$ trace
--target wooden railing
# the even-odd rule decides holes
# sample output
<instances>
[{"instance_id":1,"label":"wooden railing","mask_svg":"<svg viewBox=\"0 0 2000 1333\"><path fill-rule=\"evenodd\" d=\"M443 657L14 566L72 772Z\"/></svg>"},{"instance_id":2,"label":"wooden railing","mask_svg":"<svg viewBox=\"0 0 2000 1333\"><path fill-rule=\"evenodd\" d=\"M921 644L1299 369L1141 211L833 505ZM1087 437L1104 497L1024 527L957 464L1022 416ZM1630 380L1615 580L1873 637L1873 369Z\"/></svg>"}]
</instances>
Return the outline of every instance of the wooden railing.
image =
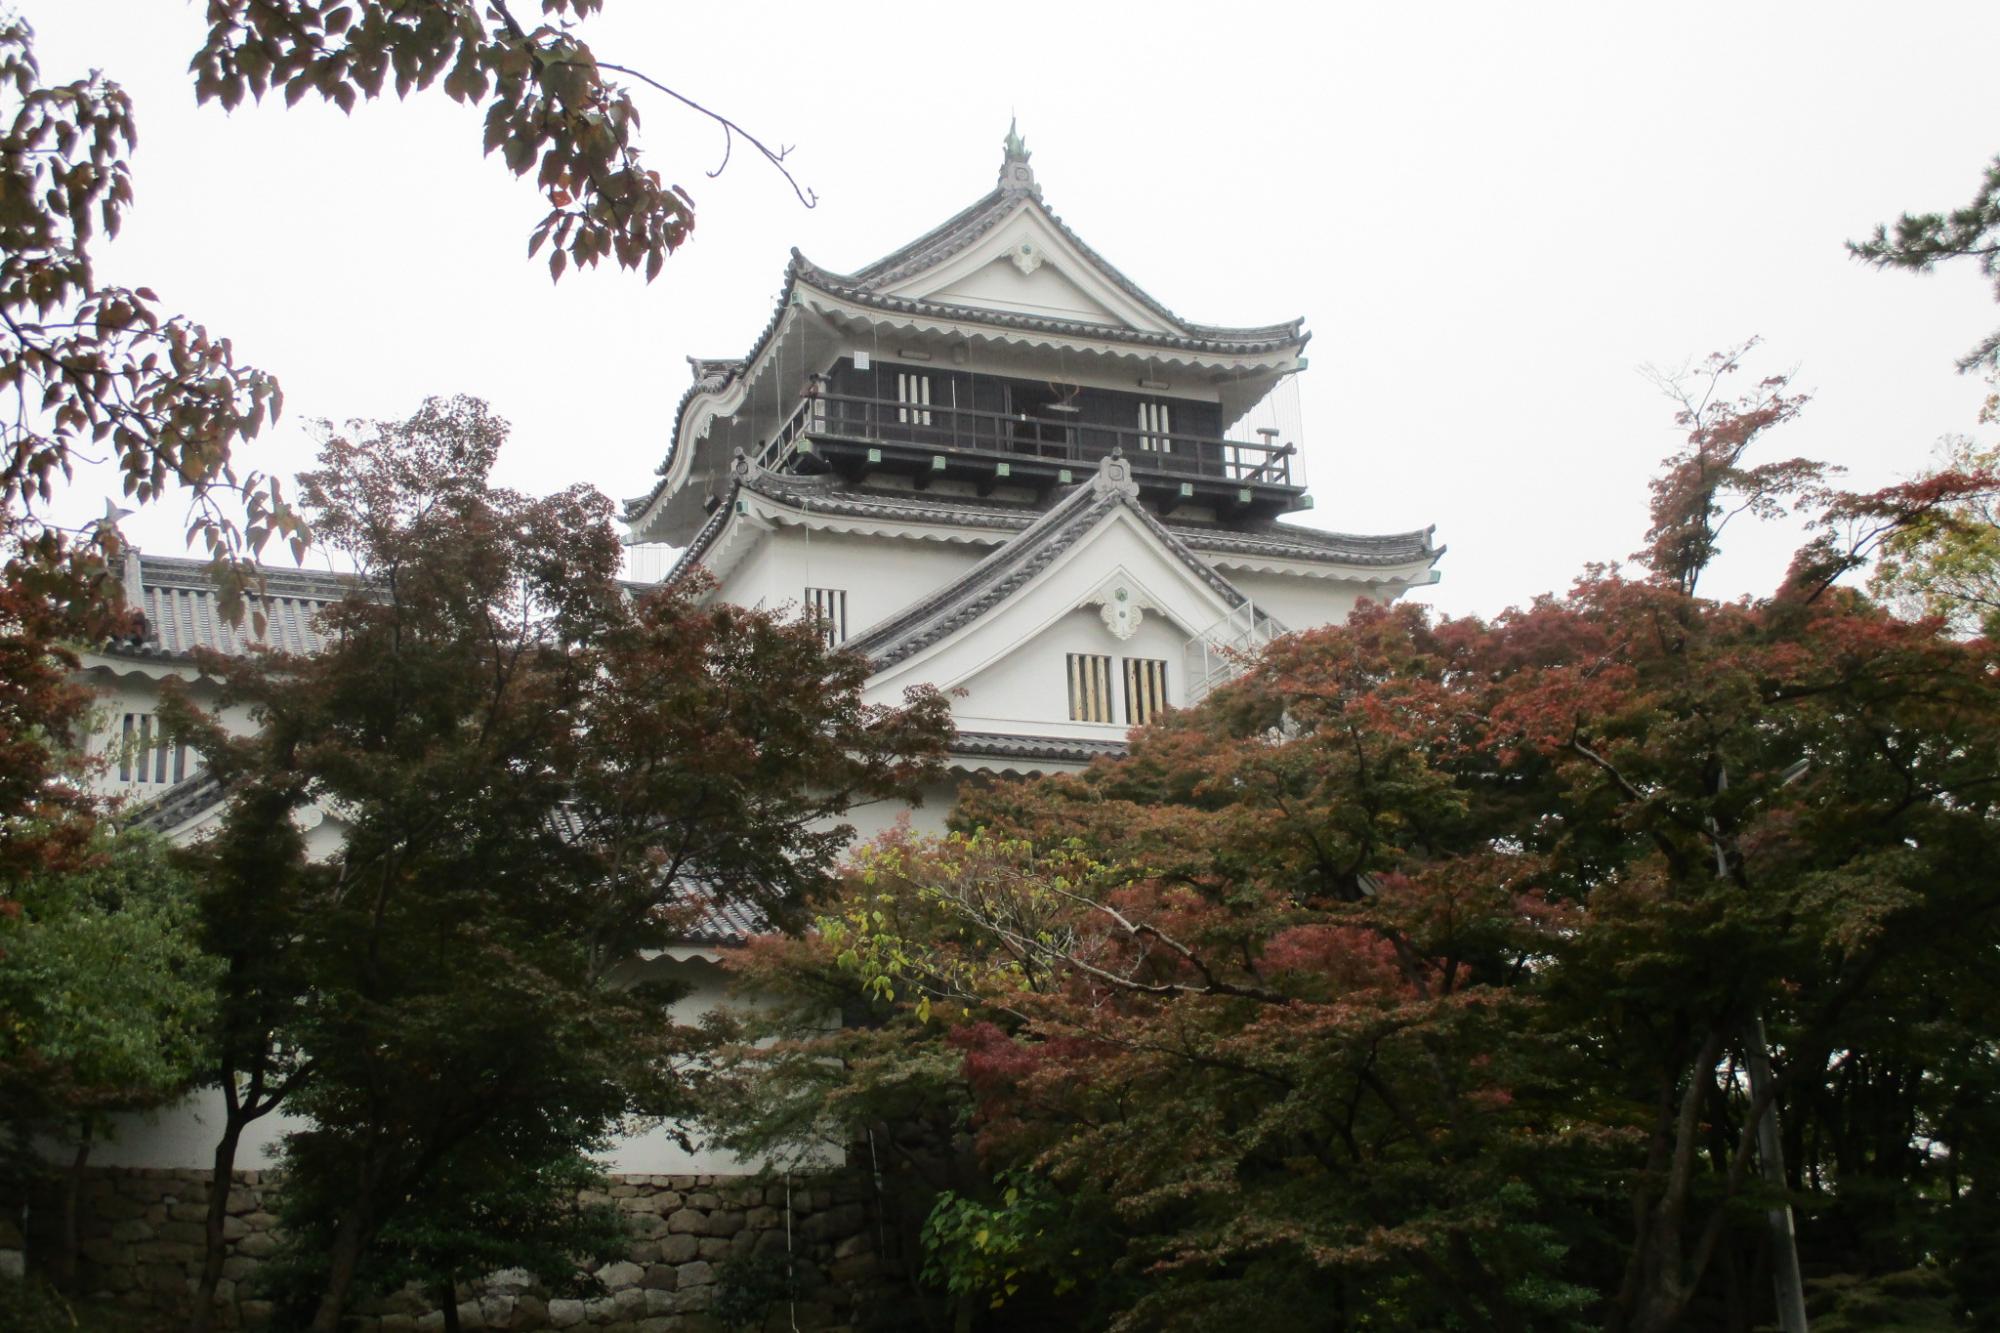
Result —
<instances>
[{"instance_id":1,"label":"wooden railing","mask_svg":"<svg viewBox=\"0 0 2000 1333\"><path fill-rule=\"evenodd\" d=\"M824 392L809 394L759 454L768 467L780 467L801 436L819 436L1036 458L1093 465L1117 448L1139 469L1214 479L1241 485L1290 485L1294 445L1244 441L1085 422L1063 414L1029 416L946 405L926 405Z\"/></svg>"}]
</instances>

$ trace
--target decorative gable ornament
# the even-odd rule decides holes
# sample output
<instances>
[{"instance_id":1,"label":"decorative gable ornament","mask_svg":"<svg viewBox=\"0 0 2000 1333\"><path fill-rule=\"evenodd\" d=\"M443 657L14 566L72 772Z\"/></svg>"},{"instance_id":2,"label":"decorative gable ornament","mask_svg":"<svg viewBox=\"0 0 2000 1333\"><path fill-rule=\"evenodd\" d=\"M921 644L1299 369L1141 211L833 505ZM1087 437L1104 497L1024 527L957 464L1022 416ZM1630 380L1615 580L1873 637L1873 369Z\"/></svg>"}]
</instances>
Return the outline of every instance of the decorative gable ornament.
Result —
<instances>
[{"instance_id":1,"label":"decorative gable ornament","mask_svg":"<svg viewBox=\"0 0 2000 1333\"><path fill-rule=\"evenodd\" d=\"M1140 487L1133 476L1131 462L1124 456L1122 448L1114 448L1110 454L1101 459L1090 483L1093 490L1100 495L1122 494L1135 499L1140 496Z\"/></svg>"},{"instance_id":2,"label":"decorative gable ornament","mask_svg":"<svg viewBox=\"0 0 2000 1333\"><path fill-rule=\"evenodd\" d=\"M1121 584L1106 597L1100 609L1100 617L1112 634L1121 641L1131 640L1144 618L1144 610L1128 587Z\"/></svg>"},{"instance_id":3,"label":"decorative gable ornament","mask_svg":"<svg viewBox=\"0 0 2000 1333\"><path fill-rule=\"evenodd\" d=\"M1017 244L1010 253L1009 257L1017 269L1024 275L1031 275L1042 266L1044 259L1042 251L1034 242L1025 240Z\"/></svg>"},{"instance_id":4,"label":"decorative gable ornament","mask_svg":"<svg viewBox=\"0 0 2000 1333\"><path fill-rule=\"evenodd\" d=\"M1130 640L1144 622L1148 611L1165 614L1164 608L1140 591L1140 585L1125 568L1119 567L1090 593L1076 604L1080 607L1098 605L1100 617L1108 630L1121 642Z\"/></svg>"}]
</instances>

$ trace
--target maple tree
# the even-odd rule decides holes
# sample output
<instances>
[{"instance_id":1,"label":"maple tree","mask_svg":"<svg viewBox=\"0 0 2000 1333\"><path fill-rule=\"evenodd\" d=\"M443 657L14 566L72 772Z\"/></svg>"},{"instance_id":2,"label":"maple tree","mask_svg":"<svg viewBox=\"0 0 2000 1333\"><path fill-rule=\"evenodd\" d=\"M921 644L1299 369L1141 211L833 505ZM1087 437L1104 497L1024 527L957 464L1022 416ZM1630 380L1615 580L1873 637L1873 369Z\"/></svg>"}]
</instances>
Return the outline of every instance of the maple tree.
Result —
<instances>
[{"instance_id":1,"label":"maple tree","mask_svg":"<svg viewBox=\"0 0 2000 1333\"><path fill-rule=\"evenodd\" d=\"M545 1183L565 1180L620 1118L685 1112L695 1035L666 1018L667 987L629 984L617 971L721 899L777 920L797 917L821 888L850 833L838 817L856 798L908 795L941 751L947 715L942 698L923 690L895 709L860 702L865 663L827 649L810 624L706 602L693 583L636 598L621 582L609 500L586 486L533 498L488 483L507 427L476 399L431 400L403 423L358 423L330 437L300 492L320 539L355 558L353 592L321 614L322 652L201 658L227 706L247 710L256 729L239 736L184 701L166 710L234 798L219 835L200 852L216 951L232 961L228 1009L241 1019L216 1074L231 1097L231 1125L281 1101L314 1125L288 1140L285 1169L307 1181L315 1212L292 1230L294 1259L319 1274L300 1322L332 1330L356 1286L411 1267L447 1274L496 1238L464 1214L490 1204L511 1166L506 1144L532 1143ZM299 827L332 819L339 846L309 853ZM218 1150L214 1195L224 1194L230 1161Z\"/></svg>"},{"instance_id":2,"label":"maple tree","mask_svg":"<svg viewBox=\"0 0 2000 1333\"><path fill-rule=\"evenodd\" d=\"M1741 351L1719 354L1683 422L1690 434L1657 483L1643 578L1603 571L1491 622L1364 606L1346 625L1283 638L1201 704L1134 733L1129 756L1084 773L968 791L949 841L892 844L858 870L814 937L756 950L749 975L797 997L796 1019L841 1003L853 1027L735 1052L729 1071L746 1089L720 1119L746 1148L866 1129L877 1150L911 1162L939 1273L995 1326L1044 1327L1053 1308L1075 1327L1200 1328L1253 1319L1274 1328L1745 1329L1770 1316L1771 1212L1793 1203L1810 1274L1935 1283L1962 1309L1991 1310L1978 1255L1996 1187L1982 1096L1999 1074L1990 969L2000 898L1986 869L2000 850L2000 681L1991 645L1892 617L1840 581L1912 523L2000 489L1988 469L1857 495L1834 491L1811 463L1745 466L1744 447L1797 408L1782 379L1729 398ZM1728 513L1797 505L1813 527L1782 588L1763 601L1713 602L1693 593ZM1027 1234L961 1224L968 1202L1003 1219L1005 1189L1053 1192L1098 1226ZM960 1111L971 1116L971 1160L948 1149ZM1951 1253L1955 1286L1927 1266Z\"/></svg>"}]
</instances>

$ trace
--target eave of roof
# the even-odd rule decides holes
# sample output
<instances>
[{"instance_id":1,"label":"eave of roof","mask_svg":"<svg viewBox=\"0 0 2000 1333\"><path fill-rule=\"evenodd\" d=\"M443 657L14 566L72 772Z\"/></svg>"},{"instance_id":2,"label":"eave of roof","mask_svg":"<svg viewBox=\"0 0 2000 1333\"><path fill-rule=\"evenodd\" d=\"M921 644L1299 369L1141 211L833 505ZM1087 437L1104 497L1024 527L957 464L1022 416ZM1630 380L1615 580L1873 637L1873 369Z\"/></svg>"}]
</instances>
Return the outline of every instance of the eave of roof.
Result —
<instances>
[{"instance_id":1,"label":"eave of roof","mask_svg":"<svg viewBox=\"0 0 2000 1333\"><path fill-rule=\"evenodd\" d=\"M221 781L210 773L204 771L173 785L147 800L131 807L123 813L123 822L128 826L163 834L182 826L226 801L229 794Z\"/></svg>"},{"instance_id":2,"label":"eave of roof","mask_svg":"<svg viewBox=\"0 0 2000 1333\"><path fill-rule=\"evenodd\" d=\"M948 747L950 754L970 757L1021 759L1042 761L1086 763L1100 757L1122 758L1129 750L1125 741L1023 735L1019 734L959 731Z\"/></svg>"},{"instance_id":3,"label":"eave of roof","mask_svg":"<svg viewBox=\"0 0 2000 1333\"><path fill-rule=\"evenodd\" d=\"M854 305L901 315L924 317L953 324L974 325L1201 354L1247 356L1301 348L1308 339L1299 329L1302 322L1256 329L1158 333L1133 328L914 299L847 286L838 277L824 273L795 255L798 280L814 290Z\"/></svg>"},{"instance_id":4,"label":"eave of roof","mask_svg":"<svg viewBox=\"0 0 2000 1333\"><path fill-rule=\"evenodd\" d=\"M678 580L700 564L734 514L737 497L746 492L809 514L834 515L872 521L982 529L1010 535L1023 532L1048 511L1027 504L926 493L851 490L832 477L802 477L746 467L740 470L718 506L682 553L665 581ZM1210 554L1258 556L1345 567L1390 568L1415 564L1433 566L1445 550L1432 544L1433 528L1377 535L1330 532L1269 522L1252 527L1213 527L1201 524L1163 522L1160 526L1192 550Z\"/></svg>"}]
</instances>

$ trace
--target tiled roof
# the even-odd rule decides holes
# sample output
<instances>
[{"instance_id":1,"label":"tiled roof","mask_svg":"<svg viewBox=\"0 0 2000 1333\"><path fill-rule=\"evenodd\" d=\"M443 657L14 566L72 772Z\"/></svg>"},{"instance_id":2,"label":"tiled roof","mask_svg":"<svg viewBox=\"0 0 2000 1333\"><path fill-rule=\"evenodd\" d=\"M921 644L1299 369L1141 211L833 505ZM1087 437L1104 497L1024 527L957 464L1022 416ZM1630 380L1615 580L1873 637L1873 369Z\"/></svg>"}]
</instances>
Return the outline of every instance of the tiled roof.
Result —
<instances>
[{"instance_id":1,"label":"tiled roof","mask_svg":"<svg viewBox=\"0 0 2000 1333\"><path fill-rule=\"evenodd\" d=\"M1420 561L1435 563L1445 552L1432 544L1433 528L1378 535L1340 533L1267 522L1259 525L1234 528L1193 524L1168 524L1169 529L1194 549L1204 552L1270 556L1360 566L1394 566Z\"/></svg>"},{"instance_id":2,"label":"tiled roof","mask_svg":"<svg viewBox=\"0 0 2000 1333\"><path fill-rule=\"evenodd\" d=\"M741 474L666 576L669 582L696 567L727 523L740 489L810 513L966 528L984 528L1007 534L1023 532L1048 510L1030 504L940 494L855 488L830 475L801 476L754 469ZM1249 555L1364 567L1390 567L1422 561L1434 563L1444 552L1431 544L1432 529L1380 535L1326 532L1267 521L1252 525L1224 527L1210 524L1161 522L1161 526L1190 548L1203 553Z\"/></svg>"},{"instance_id":3,"label":"tiled roof","mask_svg":"<svg viewBox=\"0 0 2000 1333\"><path fill-rule=\"evenodd\" d=\"M1237 607L1249 602L1242 592L1193 553L1142 506L1124 460L1114 455L1102 461L1096 474L1016 536L959 577L845 644L846 648L870 657L877 671L893 666L969 624L1022 587L1088 533L1104 515L1123 505L1199 579L1210 586L1228 606Z\"/></svg>"},{"instance_id":4,"label":"tiled roof","mask_svg":"<svg viewBox=\"0 0 2000 1333\"><path fill-rule=\"evenodd\" d=\"M926 316L953 322L969 322L1002 328L1138 344L1145 346L1202 353L1242 355L1272 352L1302 343L1302 321L1250 329L1225 329L1208 326L1179 325L1171 332L1153 332L1128 327L937 302L894 295L851 284L844 276L826 272L795 254L793 263L799 279L812 287L860 305L898 314Z\"/></svg>"},{"instance_id":5,"label":"tiled roof","mask_svg":"<svg viewBox=\"0 0 2000 1333\"><path fill-rule=\"evenodd\" d=\"M697 877L683 877L674 886L673 906L690 909L690 919L675 937L681 943L729 946L742 944L755 935L771 932L772 928L754 906L721 895L715 887ZM165 834L228 800L229 789L216 777L204 771L125 811L126 825ZM579 835L581 824L566 808L557 814L555 821L559 833L566 838Z\"/></svg>"},{"instance_id":6,"label":"tiled roof","mask_svg":"<svg viewBox=\"0 0 2000 1333\"><path fill-rule=\"evenodd\" d=\"M949 746L951 754L980 757L1015 758L1037 761L1087 762L1097 757L1123 757L1129 749L1123 740L1048 737L1000 733L959 731Z\"/></svg>"},{"instance_id":7,"label":"tiled roof","mask_svg":"<svg viewBox=\"0 0 2000 1333\"><path fill-rule=\"evenodd\" d=\"M832 512L882 518L906 518L916 521L949 521L956 524L1018 530L1027 526L1049 506L1026 501L943 494L939 492L852 487L833 474L805 475L759 470L750 485L757 493L786 502L810 512Z\"/></svg>"},{"instance_id":8,"label":"tiled roof","mask_svg":"<svg viewBox=\"0 0 2000 1333\"><path fill-rule=\"evenodd\" d=\"M219 779L205 771L169 787L150 799L127 810L124 817L127 825L165 834L227 800L227 790Z\"/></svg>"},{"instance_id":9,"label":"tiled roof","mask_svg":"<svg viewBox=\"0 0 2000 1333\"><path fill-rule=\"evenodd\" d=\"M750 937L771 932L773 928L756 907L723 892L717 885L699 875L681 875L673 882L667 908L687 911L690 917L674 936L679 943L732 946L745 944ZM586 836L585 822L571 806L563 805L553 813L553 825L561 838L573 842Z\"/></svg>"},{"instance_id":10,"label":"tiled roof","mask_svg":"<svg viewBox=\"0 0 2000 1333\"><path fill-rule=\"evenodd\" d=\"M111 646L114 652L184 659L198 647L236 656L256 646L282 652L310 654L321 651L327 642L316 624L319 611L341 599L352 588L352 578L328 573L261 567L263 590L246 595L246 613L240 624L223 615L210 564L196 559L130 555L126 571L126 599L145 616L143 636ZM256 633L255 612L264 616L263 633Z\"/></svg>"},{"instance_id":11,"label":"tiled roof","mask_svg":"<svg viewBox=\"0 0 2000 1333\"><path fill-rule=\"evenodd\" d=\"M1004 183L946 221L889 254L849 274L832 273L795 256L809 271L809 280L838 286L844 294L862 296L883 294L887 287L942 263L965 250L1024 207L1035 207L1099 274L1188 339L1219 343L1270 342L1285 344L1301 340L1303 318L1272 325L1243 328L1198 324L1180 317L1100 255L1041 200L1039 189L1014 187Z\"/></svg>"},{"instance_id":12,"label":"tiled roof","mask_svg":"<svg viewBox=\"0 0 2000 1333\"><path fill-rule=\"evenodd\" d=\"M727 900L701 884L684 883L678 887L679 902L696 910L693 918L677 935L685 943L740 946L756 935L771 933L772 928L755 908L739 901Z\"/></svg>"}]
</instances>

